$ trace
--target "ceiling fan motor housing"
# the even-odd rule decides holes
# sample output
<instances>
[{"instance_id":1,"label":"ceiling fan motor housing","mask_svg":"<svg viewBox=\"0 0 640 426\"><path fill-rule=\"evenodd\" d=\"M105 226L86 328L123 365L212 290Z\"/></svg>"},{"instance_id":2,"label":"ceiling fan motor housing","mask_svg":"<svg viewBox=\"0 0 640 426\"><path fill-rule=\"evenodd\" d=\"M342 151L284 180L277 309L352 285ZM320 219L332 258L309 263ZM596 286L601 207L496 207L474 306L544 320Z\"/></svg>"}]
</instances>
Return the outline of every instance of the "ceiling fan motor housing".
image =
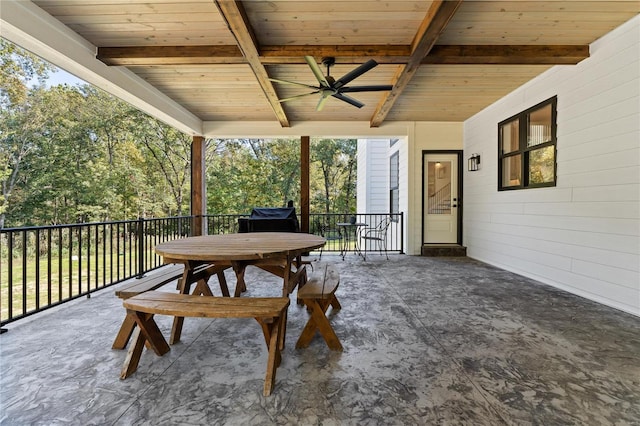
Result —
<instances>
[{"instance_id":1,"label":"ceiling fan motor housing","mask_svg":"<svg viewBox=\"0 0 640 426\"><path fill-rule=\"evenodd\" d=\"M335 63L335 57L323 57L322 60L323 65L324 65L328 68L334 65Z\"/></svg>"}]
</instances>

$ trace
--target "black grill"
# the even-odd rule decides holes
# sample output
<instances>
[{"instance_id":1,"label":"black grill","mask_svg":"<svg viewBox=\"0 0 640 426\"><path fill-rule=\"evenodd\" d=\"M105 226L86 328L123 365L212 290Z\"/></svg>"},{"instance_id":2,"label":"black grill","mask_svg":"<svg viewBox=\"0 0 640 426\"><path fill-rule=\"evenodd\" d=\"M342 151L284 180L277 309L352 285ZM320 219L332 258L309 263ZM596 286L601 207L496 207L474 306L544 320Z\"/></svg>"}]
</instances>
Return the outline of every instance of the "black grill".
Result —
<instances>
[{"instance_id":1,"label":"black grill","mask_svg":"<svg viewBox=\"0 0 640 426\"><path fill-rule=\"evenodd\" d=\"M254 208L249 218L241 218L238 220L239 228L239 232L243 233L250 232L299 232L300 230L295 208L293 207L284 207L282 208Z\"/></svg>"}]
</instances>

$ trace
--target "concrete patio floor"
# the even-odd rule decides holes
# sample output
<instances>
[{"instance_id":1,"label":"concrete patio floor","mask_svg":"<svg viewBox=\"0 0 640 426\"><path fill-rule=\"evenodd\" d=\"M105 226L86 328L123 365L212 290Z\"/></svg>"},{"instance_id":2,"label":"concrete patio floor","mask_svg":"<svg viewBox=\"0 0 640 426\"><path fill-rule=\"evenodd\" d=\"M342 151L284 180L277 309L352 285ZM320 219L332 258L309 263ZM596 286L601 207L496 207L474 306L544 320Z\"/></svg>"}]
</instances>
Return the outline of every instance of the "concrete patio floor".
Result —
<instances>
[{"instance_id":1,"label":"concrete patio floor","mask_svg":"<svg viewBox=\"0 0 640 426\"><path fill-rule=\"evenodd\" d=\"M0 423L8 425L131 425L200 424L259 425L280 424L303 425L461 424L474 425L519 424L640 424L640 319L468 258L429 258L393 255L388 262L383 256L370 255L366 262L352 254L343 262L340 257L324 254L323 260L335 262L341 271L341 284L337 294L344 309L331 315L331 321L344 347L344 353L331 352L318 335L307 349L297 350L293 347L308 315L293 299L289 311L287 341L272 396L262 396L267 354L260 328L254 320L186 318L181 341L162 357L145 350L137 372L125 381L118 378L127 351L111 350L111 344L125 313L112 288L8 325L9 332L0 336ZM255 268L247 268L248 296L279 296L279 279ZM172 319L157 317L162 331L167 337ZM213 292L219 294L218 284L211 280Z\"/></svg>"}]
</instances>

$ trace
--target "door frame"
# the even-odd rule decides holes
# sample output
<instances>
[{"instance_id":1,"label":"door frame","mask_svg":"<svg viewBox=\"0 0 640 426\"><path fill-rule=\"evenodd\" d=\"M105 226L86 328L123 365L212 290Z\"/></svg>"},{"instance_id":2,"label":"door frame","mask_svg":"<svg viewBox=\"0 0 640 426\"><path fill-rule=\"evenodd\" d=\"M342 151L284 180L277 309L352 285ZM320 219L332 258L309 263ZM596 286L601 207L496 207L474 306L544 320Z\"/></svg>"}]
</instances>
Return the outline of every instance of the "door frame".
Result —
<instances>
[{"instance_id":1,"label":"door frame","mask_svg":"<svg viewBox=\"0 0 640 426\"><path fill-rule=\"evenodd\" d=\"M426 169L425 159L426 155L435 154L454 154L457 158L458 179L457 226L457 244L462 245L462 228L463 206L463 150L422 150L422 170L421 181L422 191L421 218L421 245L425 245L426 212L424 210L426 199L427 189L425 186L425 179Z\"/></svg>"}]
</instances>

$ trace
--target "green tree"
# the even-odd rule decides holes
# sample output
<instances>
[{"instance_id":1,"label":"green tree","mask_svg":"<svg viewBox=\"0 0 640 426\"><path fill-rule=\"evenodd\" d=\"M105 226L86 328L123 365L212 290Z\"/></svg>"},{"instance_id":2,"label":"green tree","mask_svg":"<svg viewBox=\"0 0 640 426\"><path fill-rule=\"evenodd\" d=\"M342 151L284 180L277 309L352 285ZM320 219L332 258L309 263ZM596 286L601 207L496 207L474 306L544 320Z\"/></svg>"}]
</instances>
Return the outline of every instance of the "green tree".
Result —
<instances>
[{"instance_id":1,"label":"green tree","mask_svg":"<svg viewBox=\"0 0 640 426\"><path fill-rule=\"evenodd\" d=\"M208 211L219 213L248 213L253 206L285 206L288 200L299 201L299 141L286 139L235 139L217 142L215 154L209 157L207 165L207 177Z\"/></svg>"},{"instance_id":2,"label":"green tree","mask_svg":"<svg viewBox=\"0 0 640 426\"><path fill-rule=\"evenodd\" d=\"M357 169L356 155L357 147L357 141L352 139L319 139L311 141L311 160L312 164L311 177L311 203L312 211L321 211L325 213L354 213L356 208L354 201Z\"/></svg>"},{"instance_id":3,"label":"green tree","mask_svg":"<svg viewBox=\"0 0 640 426\"><path fill-rule=\"evenodd\" d=\"M33 140L34 136L37 131L40 117L27 117L30 106L34 101L35 94L29 99L30 90L29 85L34 79L41 84L46 80L53 67L36 56L0 38L0 184L2 191L0 195L0 228L4 227L11 196L18 182L21 168L36 145ZM42 88L38 87L34 91L40 92Z\"/></svg>"},{"instance_id":4,"label":"green tree","mask_svg":"<svg viewBox=\"0 0 640 426\"><path fill-rule=\"evenodd\" d=\"M114 220L188 214L189 201L191 138L135 109L131 106L89 85L47 87L44 83L52 66L7 42L0 40L0 183L2 187L0 202L0 227L65 223ZM283 206L291 199L297 204L300 198L300 141L296 139L212 139L206 141L208 211L214 213L248 213L254 206ZM340 212L354 212L355 174L355 140L323 139L312 142L311 211Z\"/></svg>"},{"instance_id":5,"label":"green tree","mask_svg":"<svg viewBox=\"0 0 640 426\"><path fill-rule=\"evenodd\" d=\"M49 75L54 69L52 65L27 51L1 38L0 39L0 106L5 107L8 105L18 105L24 102L27 96L29 89L29 85L34 79L41 85L48 79Z\"/></svg>"},{"instance_id":6,"label":"green tree","mask_svg":"<svg viewBox=\"0 0 640 426\"><path fill-rule=\"evenodd\" d=\"M150 201L149 208L149 213L156 214L164 213L170 216L188 214L188 208L190 177L190 161L192 138L138 111L136 121L137 125L132 131L141 147L145 158L146 181L143 186L147 188L163 188L162 192L149 193L146 198ZM164 197L156 197L162 194L169 195Z\"/></svg>"}]
</instances>

